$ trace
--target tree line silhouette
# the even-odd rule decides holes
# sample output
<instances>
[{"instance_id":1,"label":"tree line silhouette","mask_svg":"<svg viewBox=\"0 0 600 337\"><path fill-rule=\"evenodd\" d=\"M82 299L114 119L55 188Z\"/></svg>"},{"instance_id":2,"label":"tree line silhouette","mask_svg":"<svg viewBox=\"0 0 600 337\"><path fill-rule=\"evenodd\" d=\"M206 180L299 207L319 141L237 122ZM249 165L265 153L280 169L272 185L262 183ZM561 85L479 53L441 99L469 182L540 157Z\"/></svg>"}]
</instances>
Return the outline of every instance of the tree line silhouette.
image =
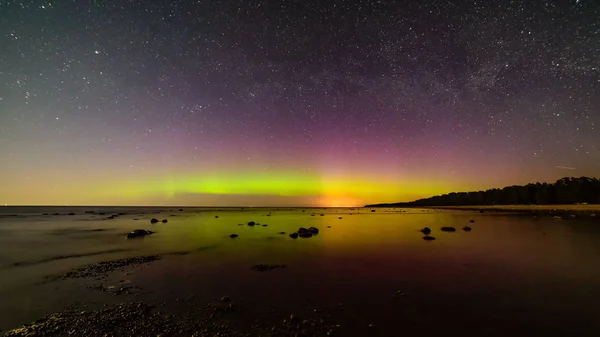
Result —
<instances>
[{"instance_id":1,"label":"tree line silhouette","mask_svg":"<svg viewBox=\"0 0 600 337\"><path fill-rule=\"evenodd\" d=\"M456 192L417 200L412 202L402 203L367 205L366 207L439 206L460 206L483 205L534 205L571 204L600 204L600 180L596 178L580 177L581 178L566 177L556 181L555 183L532 183L525 185L508 186L501 189L496 188L483 191L463 192Z\"/></svg>"}]
</instances>

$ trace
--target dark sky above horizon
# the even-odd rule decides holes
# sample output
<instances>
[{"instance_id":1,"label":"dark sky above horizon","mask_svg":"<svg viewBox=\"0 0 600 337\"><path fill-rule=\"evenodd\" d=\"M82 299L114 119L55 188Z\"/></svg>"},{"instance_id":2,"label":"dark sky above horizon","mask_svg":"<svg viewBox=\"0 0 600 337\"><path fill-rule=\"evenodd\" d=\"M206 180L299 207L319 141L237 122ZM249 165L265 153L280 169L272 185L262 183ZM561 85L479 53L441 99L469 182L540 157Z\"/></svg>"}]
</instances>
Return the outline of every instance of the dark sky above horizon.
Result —
<instances>
[{"instance_id":1,"label":"dark sky above horizon","mask_svg":"<svg viewBox=\"0 0 600 337\"><path fill-rule=\"evenodd\" d=\"M0 204L62 204L303 205L343 206L379 202L404 201L452 191L473 190L539 181L553 181L564 176L600 176L600 1L336 1L5 1L0 1Z\"/></svg>"}]
</instances>

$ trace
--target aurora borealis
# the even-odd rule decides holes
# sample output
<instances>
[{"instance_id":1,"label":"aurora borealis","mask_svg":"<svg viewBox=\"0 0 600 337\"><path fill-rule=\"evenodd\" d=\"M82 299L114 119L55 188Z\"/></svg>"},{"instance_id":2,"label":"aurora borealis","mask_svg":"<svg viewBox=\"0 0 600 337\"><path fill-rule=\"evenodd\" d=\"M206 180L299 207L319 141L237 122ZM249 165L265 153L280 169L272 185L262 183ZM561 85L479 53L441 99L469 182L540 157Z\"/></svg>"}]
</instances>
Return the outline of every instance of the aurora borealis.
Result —
<instances>
[{"instance_id":1,"label":"aurora borealis","mask_svg":"<svg viewBox=\"0 0 600 337\"><path fill-rule=\"evenodd\" d=\"M340 206L406 201L452 191L476 190L537 181L553 181L564 176L600 176L600 3L596 1L477 2L326 1L5 1L0 3L0 204L41 205Z\"/></svg>"}]
</instances>

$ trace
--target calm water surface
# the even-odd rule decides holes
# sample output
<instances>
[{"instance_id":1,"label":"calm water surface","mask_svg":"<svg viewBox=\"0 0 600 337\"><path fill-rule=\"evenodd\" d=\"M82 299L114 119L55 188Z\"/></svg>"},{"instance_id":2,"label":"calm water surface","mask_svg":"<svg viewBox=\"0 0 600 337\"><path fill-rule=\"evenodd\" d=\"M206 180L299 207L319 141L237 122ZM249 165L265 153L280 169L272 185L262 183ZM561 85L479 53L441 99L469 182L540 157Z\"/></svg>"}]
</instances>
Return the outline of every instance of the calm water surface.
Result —
<instances>
[{"instance_id":1,"label":"calm water surface","mask_svg":"<svg viewBox=\"0 0 600 337\"><path fill-rule=\"evenodd\" d=\"M214 300L226 295L244 304L246 319L255 318L278 320L292 313L306 316L320 310L328 313L329 319L342 325L342 335L423 336L461 334L471 336L598 336L600 330L600 222L594 218L562 220L524 216L419 210L381 209L374 213L367 209L208 209L187 208L180 212L177 208L5 208L0 208L0 315L0 329L7 330L57 311L76 301L94 306L128 300L153 299L157 300L193 298L200 302ZM92 291L83 286L85 279L43 283L44 277L87 264L120 258L174 252L191 252L187 255L169 255L161 260L130 272L111 275L109 283L125 278L145 291L130 298ZM318 227L321 234L309 239L292 239L277 232L292 232L310 226ZM127 240L123 234L138 228L153 230L157 234L141 239ZM262 273L250 270L250 266L261 263L288 265L285 269ZM436 241L423 241L419 228L430 226ZM440 232L440 226L456 226L456 233ZM152 217L169 219L168 223L149 224ZM252 220L269 226L238 226ZM106 219L111 212L127 213L114 219ZM106 215L84 214L83 211L108 212ZM472 233L459 230L466 225L473 227ZM240 235L235 239L228 238L233 232Z\"/></svg>"}]
</instances>

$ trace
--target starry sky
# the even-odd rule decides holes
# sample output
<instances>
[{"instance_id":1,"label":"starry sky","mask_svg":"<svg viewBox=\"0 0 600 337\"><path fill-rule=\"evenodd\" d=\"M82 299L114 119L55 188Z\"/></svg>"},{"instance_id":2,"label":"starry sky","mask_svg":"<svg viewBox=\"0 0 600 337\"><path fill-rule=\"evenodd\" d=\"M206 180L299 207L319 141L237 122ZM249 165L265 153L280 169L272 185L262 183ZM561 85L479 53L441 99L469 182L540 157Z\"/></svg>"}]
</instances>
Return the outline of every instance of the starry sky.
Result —
<instances>
[{"instance_id":1,"label":"starry sky","mask_svg":"<svg viewBox=\"0 0 600 337\"><path fill-rule=\"evenodd\" d=\"M251 1L1 0L0 5L0 204L103 205L355 206L369 203L406 201L452 191L476 190L539 181L553 181L564 176L600 176L600 2L589 0L555 1L297 1L255 0Z\"/></svg>"}]
</instances>

